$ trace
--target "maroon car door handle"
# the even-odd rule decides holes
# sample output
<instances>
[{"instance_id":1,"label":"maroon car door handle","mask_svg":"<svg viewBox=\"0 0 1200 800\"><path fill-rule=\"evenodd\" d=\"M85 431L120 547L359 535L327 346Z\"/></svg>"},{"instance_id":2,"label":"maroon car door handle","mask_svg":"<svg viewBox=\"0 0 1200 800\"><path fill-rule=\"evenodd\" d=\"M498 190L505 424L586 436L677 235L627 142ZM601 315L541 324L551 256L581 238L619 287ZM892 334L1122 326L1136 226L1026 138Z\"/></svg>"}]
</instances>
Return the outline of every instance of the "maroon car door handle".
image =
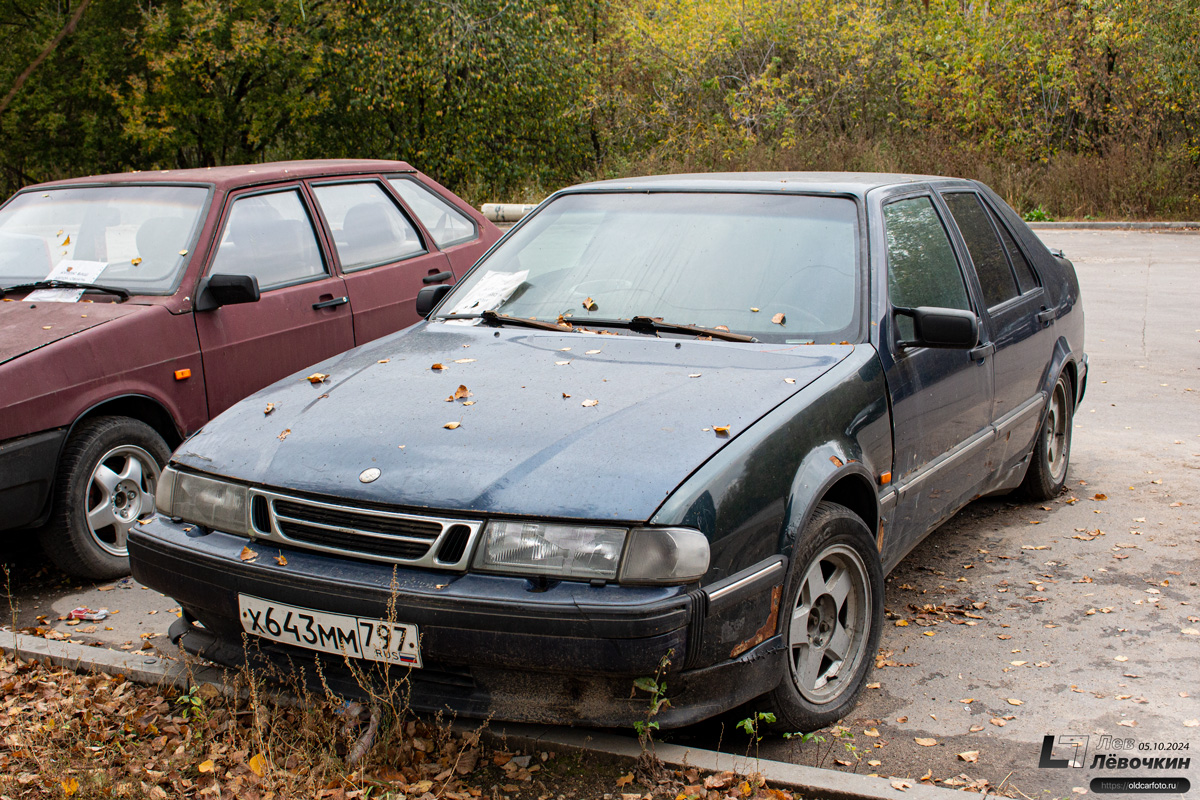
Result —
<instances>
[{"instance_id":1,"label":"maroon car door handle","mask_svg":"<svg viewBox=\"0 0 1200 800\"><path fill-rule=\"evenodd\" d=\"M439 272L432 272L428 275L422 278L422 282L427 285L441 282L441 281L453 279L453 274L449 271L441 271Z\"/></svg>"},{"instance_id":2,"label":"maroon car door handle","mask_svg":"<svg viewBox=\"0 0 1200 800\"><path fill-rule=\"evenodd\" d=\"M312 309L317 310L339 306L349 302L349 298L345 296L334 298L328 295L323 295L321 301L313 304Z\"/></svg>"}]
</instances>

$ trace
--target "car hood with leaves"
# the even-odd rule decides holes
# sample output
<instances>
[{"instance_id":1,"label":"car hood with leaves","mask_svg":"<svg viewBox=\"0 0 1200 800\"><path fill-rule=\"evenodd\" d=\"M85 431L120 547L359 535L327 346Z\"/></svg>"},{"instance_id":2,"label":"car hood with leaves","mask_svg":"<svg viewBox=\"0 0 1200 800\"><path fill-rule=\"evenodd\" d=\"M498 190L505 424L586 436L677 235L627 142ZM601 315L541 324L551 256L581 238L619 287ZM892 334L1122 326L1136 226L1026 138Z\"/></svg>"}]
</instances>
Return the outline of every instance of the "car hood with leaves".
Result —
<instances>
[{"instance_id":1,"label":"car hood with leaves","mask_svg":"<svg viewBox=\"0 0 1200 800\"><path fill-rule=\"evenodd\" d=\"M643 336L548 332L426 323L334 358L261 391L221 415L179 449L173 459L185 467L266 486L366 502L437 510L603 520L645 521L689 474L763 415L837 364L854 349L848 345L743 344ZM379 478L366 483L359 477L373 467Z\"/></svg>"},{"instance_id":2,"label":"car hood with leaves","mask_svg":"<svg viewBox=\"0 0 1200 800\"><path fill-rule=\"evenodd\" d=\"M0 364L95 326L144 310L145 306L109 303L78 303L8 301L0 303Z\"/></svg>"}]
</instances>

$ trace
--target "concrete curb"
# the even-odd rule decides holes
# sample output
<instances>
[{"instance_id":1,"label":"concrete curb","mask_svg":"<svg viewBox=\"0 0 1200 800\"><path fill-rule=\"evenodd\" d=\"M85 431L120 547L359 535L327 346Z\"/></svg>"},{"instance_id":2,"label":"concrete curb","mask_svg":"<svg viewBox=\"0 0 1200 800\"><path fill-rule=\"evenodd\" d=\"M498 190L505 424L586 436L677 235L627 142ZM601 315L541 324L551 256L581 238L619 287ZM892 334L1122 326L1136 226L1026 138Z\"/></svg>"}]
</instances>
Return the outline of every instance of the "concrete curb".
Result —
<instances>
[{"instance_id":1,"label":"concrete curb","mask_svg":"<svg viewBox=\"0 0 1200 800\"><path fill-rule=\"evenodd\" d=\"M1161 222L1102 221L1066 221L1062 222L1028 222L1027 225L1034 230L1068 230L1072 229L1089 230L1126 230L1149 231L1200 231L1200 222L1175 221Z\"/></svg>"},{"instance_id":2,"label":"concrete curb","mask_svg":"<svg viewBox=\"0 0 1200 800\"><path fill-rule=\"evenodd\" d=\"M908 779L913 786L902 792L893 788L889 779L815 768L658 742L653 749L660 761L673 766L689 766L716 772L731 770L744 774L761 773L771 787L791 789L804 797L825 800L878 800L902 798L917 800L945 800L963 796L958 792ZM172 661L143 652L124 652L2 631L0 635L0 651L25 659L49 660L52 664L78 671L93 671L124 675L131 680L153 686L171 686L185 692L191 685L211 685L223 694L231 693L223 669ZM635 738L602 731L558 726L492 723L481 733L487 739L533 751L577 752L585 751L634 760L642 753ZM479 731L480 722L457 721L451 726L458 732Z\"/></svg>"}]
</instances>

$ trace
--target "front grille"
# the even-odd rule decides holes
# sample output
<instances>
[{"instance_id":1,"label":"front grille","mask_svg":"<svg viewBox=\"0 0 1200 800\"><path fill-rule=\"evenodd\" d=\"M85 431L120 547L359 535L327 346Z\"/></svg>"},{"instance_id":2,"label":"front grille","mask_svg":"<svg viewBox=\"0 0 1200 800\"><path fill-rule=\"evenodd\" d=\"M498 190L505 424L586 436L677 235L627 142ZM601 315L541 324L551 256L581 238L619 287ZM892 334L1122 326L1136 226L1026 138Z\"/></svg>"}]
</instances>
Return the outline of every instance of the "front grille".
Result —
<instances>
[{"instance_id":1,"label":"front grille","mask_svg":"<svg viewBox=\"0 0 1200 800\"><path fill-rule=\"evenodd\" d=\"M258 538L307 549L370 560L443 569L465 570L470 559L471 547L482 526L481 521L432 517L404 512L362 507L336 501L324 501L252 489L252 508L269 508L268 519L262 525L256 513L255 525L261 532Z\"/></svg>"}]
</instances>

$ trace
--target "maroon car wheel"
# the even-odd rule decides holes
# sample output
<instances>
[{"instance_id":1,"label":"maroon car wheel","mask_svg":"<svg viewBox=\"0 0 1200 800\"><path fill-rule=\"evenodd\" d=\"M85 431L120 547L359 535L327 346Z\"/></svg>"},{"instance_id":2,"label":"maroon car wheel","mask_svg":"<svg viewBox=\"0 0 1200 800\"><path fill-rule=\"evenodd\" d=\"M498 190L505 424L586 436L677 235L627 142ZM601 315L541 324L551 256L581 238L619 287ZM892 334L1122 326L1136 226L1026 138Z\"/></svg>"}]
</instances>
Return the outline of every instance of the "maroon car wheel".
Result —
<instances>
[{"instance_id":1,"label":"maroon car wheel","mask_svg":"<svg viewBox=\"0 0 1200 800\"><path fill-rule=\"evenodd\" d=\"M154 494L161 468L171 453L161 436L149 426L137 420L121 417L100 417L82 423L70 438L61 460L52 516L41 535L43 547L49 557L67 573L84 578L107 579L128 574L127 536L129 529L154 513Z\"/></svg>"}]
</instances>

